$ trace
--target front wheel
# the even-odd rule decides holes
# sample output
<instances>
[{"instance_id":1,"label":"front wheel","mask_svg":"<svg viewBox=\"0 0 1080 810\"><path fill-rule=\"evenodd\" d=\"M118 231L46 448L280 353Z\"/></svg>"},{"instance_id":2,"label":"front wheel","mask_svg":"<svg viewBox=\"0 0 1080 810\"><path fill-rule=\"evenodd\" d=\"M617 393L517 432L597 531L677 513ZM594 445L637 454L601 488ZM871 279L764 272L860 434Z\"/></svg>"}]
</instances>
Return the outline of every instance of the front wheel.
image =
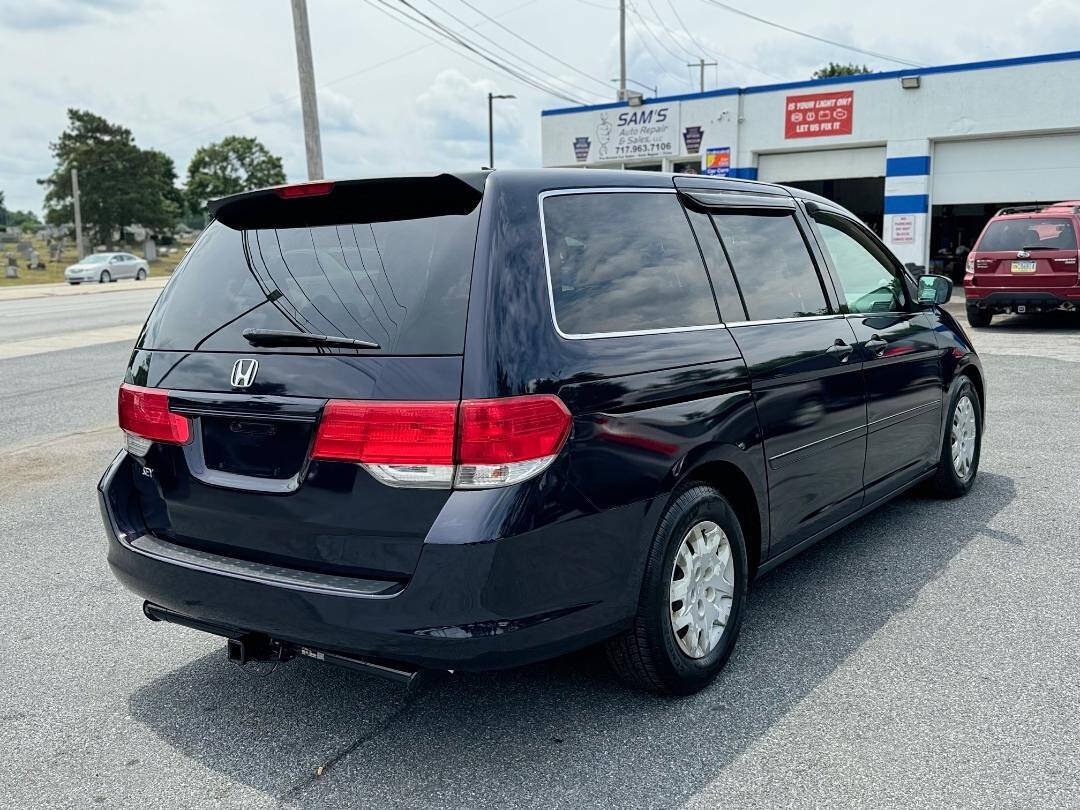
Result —
<instances>
[{"instance_id":1,"label":"front wheel","mask_svg":"<svg viewBox=\"0 0 1080 810\"><path fill-rule=\"evenodd\" d=\"M628 684L651 691L679 695L691 694L707 686L724 666L734 646L741 625L748 588L747 556L743 531L734 510L719 490L704 484L692 484L683 489L669 505L659 523L648 556L637 612L631 627L607 643L607 656L617 674Z\"/></svg>"},{"instance_id":2,"label":"front wheel","mask_svg":"<svg viewBox=\"0 0 1080 810\"><path fill-rule=\"evenodd\" d=\"M993 317L993 313L989 310L976 307L966 307L967 320L970 326L980 328L989 326Z\"/></svg>"},{"instance_id":3,"label":"front wheel","mask_svg":"<svg viewBox=\"0 0 1080 810\"><path fill-rule=\"evenodd\" d=\"M983 418L982 406L974 386L966 375L956 379L951 387L946 425L937 472L933 480L933 490L939 497L954 498L967 494L976 478L980 459Z\"/></svg>"},{"instance_id":4,"label":"front wheel","mask_svg":"<svg viewBox=\"0 0 1080 810\"><path fill-rule=\"evenodd\" d=\"M108 283L112 281L111 273L107 270L103 270L99 278L99 283Z\"/></svg>"}]
</instances>

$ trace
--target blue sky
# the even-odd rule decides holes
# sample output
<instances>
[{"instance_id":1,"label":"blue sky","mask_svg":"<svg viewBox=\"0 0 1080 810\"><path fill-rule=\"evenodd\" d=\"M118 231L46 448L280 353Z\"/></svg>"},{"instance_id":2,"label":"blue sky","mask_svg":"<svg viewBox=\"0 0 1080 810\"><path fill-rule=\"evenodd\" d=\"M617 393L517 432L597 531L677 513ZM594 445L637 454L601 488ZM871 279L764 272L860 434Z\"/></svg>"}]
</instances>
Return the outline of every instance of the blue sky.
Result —
<instances>
[{"instance_id":1,"label":"blue sky","mask_svg":"<svg viewBox=\"0 0 1080 810\"><path fill-rule=\"evenodd\" d=\"M7 79L0 83L0 185L9 208L41 210L42 189L35 181L53 169L48 145L64 128L66 107L84 107L131 128L139 146L161 149L173 157L182 178L195 148L230 134L254 135L283 158L290 181L305 179L290 6L287 0L0 0L0 33ZM486 92L514 93L518 99L497 103L496 163L500 166L538 166L540 110L570 103L507 76L473 56L465 58L388 17L374 0L308 0L327 175L341 177L479 166L487 161ZM1077 49L1080 45L1080 4L1067 0L948 2L925 0L848 2L789 0L731 0L730 4L784 24L922 65ZM884 71L900 65L798 37L724 11L705 0L629 0L628 74L665 95L697 89L697 72L685 66L699 52L720 64L706 74L708 88L802 79L828 61L856 61ZM494 49L493 41L552 75L565 93L589 101L611 100L615 91L604 84L618 74L617 2L608 0L409 0L414 7L462 31ZM470 8L470 4L552 55L534 50Z\"/></svg>"}]
</instances>

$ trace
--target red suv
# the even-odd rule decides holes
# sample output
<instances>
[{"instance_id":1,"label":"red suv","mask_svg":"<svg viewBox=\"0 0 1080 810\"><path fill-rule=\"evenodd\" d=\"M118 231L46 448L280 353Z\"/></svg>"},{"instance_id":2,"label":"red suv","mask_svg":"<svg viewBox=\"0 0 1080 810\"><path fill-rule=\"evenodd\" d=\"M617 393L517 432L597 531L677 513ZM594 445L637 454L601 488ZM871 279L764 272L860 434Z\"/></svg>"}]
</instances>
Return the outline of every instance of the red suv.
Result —
<instances>
[{"instance_id":1,"label":"red suv","mask_svg":"<svg viewBox=\"0 0 1080 810\"><path fill-rule=\"evenodd\" d=\"M994 313L1011 312L1046 311L1061 308L1072 311L1080 306L1080 285L1078 281L1077 233L1080 228L1080 201L1065 201L1048 206L1013 207L1000 210L987 224L967 260L964 279L968 323L975 327L989 326Z\"/></svg>"}]
</instances>

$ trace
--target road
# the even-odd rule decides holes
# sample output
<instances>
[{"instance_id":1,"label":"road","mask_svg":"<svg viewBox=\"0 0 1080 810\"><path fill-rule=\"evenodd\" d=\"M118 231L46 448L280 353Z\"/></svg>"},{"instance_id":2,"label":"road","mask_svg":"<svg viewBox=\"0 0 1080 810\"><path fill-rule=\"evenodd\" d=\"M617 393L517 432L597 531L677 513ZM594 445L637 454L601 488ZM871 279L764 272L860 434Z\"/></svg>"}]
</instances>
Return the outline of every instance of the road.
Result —
<instances>
[{"instance_id":1,"label":"road","mask_svg":"<svg viewBox=\"0 0 1080 810\"><path fill-rule=\"evenodd\" d=\"M226 662L221 641L183 628L148 622L107 569L93 485L120 443L112 421L113 396L131 344L111 342L0 359L4 418L0 442L0 623L4 628L0 672L0 807L208 807L355 806L697 807L1080 806L1080 519L1076 508L1080 474L1080 318L1007 318L974 334L989 376L989 425L978 483L967 498L947 503L908 495L782 566L755 586L738 649L714 687L688 699L663 699L624 690L594 651L506 673L453 675L410 697L393 685L307 660L241 669ZM152 300L119 293L44 303L0 302L0 329L5 341L26 329L40 339L139 322Z\"/></svg>"}]
</instances>

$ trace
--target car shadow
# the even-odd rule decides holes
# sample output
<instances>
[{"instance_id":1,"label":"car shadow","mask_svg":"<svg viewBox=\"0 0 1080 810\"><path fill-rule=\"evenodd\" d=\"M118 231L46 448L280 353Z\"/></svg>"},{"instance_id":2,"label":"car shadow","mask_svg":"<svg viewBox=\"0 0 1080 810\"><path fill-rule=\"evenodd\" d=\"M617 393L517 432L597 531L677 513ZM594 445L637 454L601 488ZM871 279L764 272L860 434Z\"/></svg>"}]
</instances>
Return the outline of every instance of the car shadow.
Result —
<instances>
[{"instance_id":1,"label":"car shadow","mask_svg":"<svg viewBox=\"0 0 1080 810\"><path fill-rule=\"evenodd\" d=\"M682 804L795 706L896 615L908 609L925 586L940 576L953 558L976 537L1017 545L1019 538L988 528L995 515L1017 496L1013 479L984 472L966 499L944 502L917 495L904 496L791 560L755 584L738 648L714 686L690 698L669 699L627 690L614 678L596 648L539 665L496 673L457 673L409 696L400 686L306 660L241 670L226 661L223 650L201 657L137 690L128 700L132 716L180 753L228 778L289 803L346 806L612 804L667 806Z\"/></svg>"},{"instance_id":2,"label":"car shadow","mask_svg":"<svg viewBox=\"0 0 1080 810\"><path fill-rule=\"evenodd\" d=\"M982 328L991 330L1012 331L1019 331L1029 330L1036 332L1074 331L1080 330L1080 311L1067 312L1060 310L1048 312L1034 312L1022 314L1004 315L996 315L993 320L991 326Z\"/></svg>"}]
</instances>

